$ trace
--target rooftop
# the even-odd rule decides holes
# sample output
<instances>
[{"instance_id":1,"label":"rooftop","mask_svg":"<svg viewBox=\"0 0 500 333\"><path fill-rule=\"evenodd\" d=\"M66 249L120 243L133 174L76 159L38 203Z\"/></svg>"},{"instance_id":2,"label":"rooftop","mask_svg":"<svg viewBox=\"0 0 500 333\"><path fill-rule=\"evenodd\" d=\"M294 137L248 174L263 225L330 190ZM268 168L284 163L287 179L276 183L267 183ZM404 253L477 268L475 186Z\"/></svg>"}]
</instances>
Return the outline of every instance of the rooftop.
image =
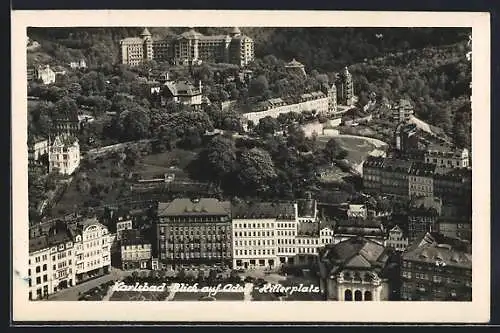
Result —
<instances>
[{"instance_id":1,"label":"rooftop","mask_svg":"<svg viewBox=\"0 0 500 333\"><path fill-rule=\"evenodd\" d=\"M389 258L384 246L366 238L362 237L353 237L334 245L332 244L326 246L320 250L320 254L321 261L328 262L331 275L346 268L357 269L373 269L377 271L382 271L386 264Z\"/></svg>"},{"instance_id":2,"label":"rooftop","mask_svg":"<svg viewBox=\"0 0 500 333\"><path fill-rule=\"evenodd\" d=\"M159 202L158 207L158 216L184 216L217 215L229 215L231 210L230 202L226 201L222 201L212 198L191 199L187 198L178 198L168 203Z\"/></svg>"},{"instance_id":3,"label":"rooftop","mask_svg":"<svg viewBox=\"0 0 500 333\"><path fill-rule=\"evenodd\" d=\"M294 203L290 202L283 203L265 202L258 203L240 203L231 205L232 217L234 219L253 219L257 218L264 219L283 219L291 220L295 219L295 207Z\"/></svg>"},{"instance_id":4,"label":"rooftop","mask_svg":"<svg viewBox=\"0 0 500 333\"><path fill-rule=\"evenodd\" d=\"M442 262L448 266L472 269L472 257L469 245L457 239L447 237L437 233L426 233L423 237L411 245L403 255L403 260L407 260L430 263Z\"/></svg>"},{"instance_id":5,"label":"rooftop","mask_svg":"<svg viewBox=\"0 0 500 333\"><path fill-rule=\"evenodd\" d=\"M298 209L298 217L314 217L316 214L316 201L313 199L303 199L297 201Z\"/></svg>"},{"instance_id":6,"label":"rooftop","mask_svg":"<svg viewBox=\"0 0 500 333\"><path fill-rule=\"evenodd\" d=\"M74 235L69 228L62 224L58 224L51 226L47 232L41 235L29 239L29 253L34 252L60 244L72 241Z\"/></svg>"},{"instance_id":7,"label":"rooftop","mask_svg":"<svg viewBox=\"0 0 500 333\"><path fill-rule=\"evenodd\" d=\"M416 176L432 176L434 173L437 165L433 164L426 163L420 162L414 162L411 167L409 171L410 174Z\"/></svg>"},{"instance_id":8,"label":"rooftop","mask_svg":"<svg viewBox=\"0 0 500 333\"><path fill-rule=\"evenodd\" d=\"M173 96L193 96L201 94L201 91L187 80L181 80L177 81L166 81L165 85Z\"/></svg>"}]
</instances>

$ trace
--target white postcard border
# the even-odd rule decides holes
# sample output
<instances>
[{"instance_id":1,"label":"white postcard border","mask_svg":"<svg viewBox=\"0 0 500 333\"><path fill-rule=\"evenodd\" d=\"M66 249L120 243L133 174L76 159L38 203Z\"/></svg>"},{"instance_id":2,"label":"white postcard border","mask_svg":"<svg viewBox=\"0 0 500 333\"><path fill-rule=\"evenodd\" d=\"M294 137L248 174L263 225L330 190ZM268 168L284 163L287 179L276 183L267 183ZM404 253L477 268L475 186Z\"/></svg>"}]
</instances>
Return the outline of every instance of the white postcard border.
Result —
<instances>
[{"instance_id":1,"label":"white postcard border","mask_svg":"<svg viewBox=\"0 0 500 333\"><path fill-rule=\"evenodd\" d=\"M13 218L12 224L13 264L12 289L13 297L13 321L204 321L327 322L448 322L465 323L486 322L490 319L490 37L490 13L442 12L363 12L359 11L339 12L317 11L180 11L124 10L78 11L47 10L43 11L12 11L12 174ZM473 301L468 303L440 302L214 302L145 302L139 305L135 302L28 302L26 281L21 278L27 276L28 246L27 144L26 31L27 26L53 27L128 26L241 26L255 26L284 27L288 26L323 27L473 27L473 85L472 89L473 147Z\"/></svg>"}]
</instances>

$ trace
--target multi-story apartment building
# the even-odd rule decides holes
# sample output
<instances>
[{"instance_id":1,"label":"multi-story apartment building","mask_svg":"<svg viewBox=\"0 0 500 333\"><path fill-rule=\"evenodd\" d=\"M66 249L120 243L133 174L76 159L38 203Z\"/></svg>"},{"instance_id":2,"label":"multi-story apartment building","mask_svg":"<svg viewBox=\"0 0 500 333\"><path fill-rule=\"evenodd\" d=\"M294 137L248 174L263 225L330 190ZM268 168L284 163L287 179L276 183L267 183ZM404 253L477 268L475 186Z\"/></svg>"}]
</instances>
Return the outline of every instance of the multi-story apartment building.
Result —
<instances>
[{"instance_id":1,"label":"multi-story apartment building","mask_svg":"<svg viewBox=\"0 0 500 333\"><path fill-rule=\"evenodd\" d=\"M63 222L57 222L50 226L42 232L32 234L29 241L29 250L28 275L30 279L28 283L29 287L29 299L43 298L60 290L84 281L91 277L108 273L111 261L110 256L110 241L106 227L93 218L67 224Z\"/></svg>"},{"instance_id":2,"label":"multi-story apartment building","mask_svg":"<svg viewBox=\"0 0 500 333\"><path fill-rule=\"evenodd\" d=\"M405 251L409 244L408 237L405 237L403 230L397 225L392 228L389 231L384 245L389 248L392 248L397 251L401 252Z\"/></svg>"},{"instance_id":3,"label":"multi-story apartment building","mask_svg":"<svg viewBox=\"0 0 500 333\"><path fill-rule=\"evenodd\" d=\"M414 112L414 109L412 105L409 100L405 99L400 99L392 108L392 119L397 123L403 122L407 122L410 119Z\"/></svg>"},{"instance_id":4,"label":"multi-story apartment building","mask_svg":"<svg viewBox=\"0 0 500 333\"><path fill-rule=\"evenodd\" d=\"M75 275L75 252L74 235L68 230L58 225L54 226L45 234L34 237L29 240L28 282L30 300L40 299L49 295L55 293L59 290L75 285L77 281Z\"/></svg>"},{"instance_id":5,"label":"multi-story apartment building","mask_svg":"<svg viewBox=\"0 0 500 333\"><path fill-rule=\"evenodd\" d=\"M471 247L456 239L449 238L437 233L427 233L423 237L412 244L402 256L401 279L402 279L401 296L402 300L431 301L472 301L472 262Z\"/></svg>"},{"instance_id":6,"label":"multi-story apartment building","mask_svg":"<svg viewBox=\"0 0 500 333\"><path fill-rule=\"evenodd\" d=\"M293 257L293 250L284 251L285 243L292 247L291 235L297 223L297 205L293 203L271 203L265 202L249 204L245 203L240 203L232 205L231 209L233 229L233 267L237 268L266 267L272 268L277 267L282 263L286 262L289 257ZM285 232L289 234L289 238L285 236Z\"/></svg>"},{"instance_id":7,"label":"multi-story apartment building","mask_svg":"<svg viewBox=\"0 0 500 333\"><path fill-rule=\"evenodd\" d=\"M439 145L433 145L428 147L425 151L424 156L426 163L431 163L436 165L436 170L442 173L454 169L468 168L470 158L468 149L465 148L461 149L452 149Z\"/></svg>"},{"instance_id":8,"label":"multi-story apartment building","mask_svg":"<svg viewBox=\"0 0 500 333\"><path fill-rule=\"evenodd\" d=\"M337 105L337 89L334 85L322 87L322 90L310 93L303 94L297 98L274 98L263 102L254 107L251 112L242 113L242 117L247 121L251 121L255 124L259 123L260 119L267 117L277 118L280 114L284 114L292 112L299 113L307 111L315 111L319 115L339 117L348 109L345 108L338 112Z\"/></svg>"},{"instance_id":9,"label":"multi-story apartment building","mask_svg":"<svg viewBox=\"0 0 500 333\"><path fill-rule=\"evenodd\" d=\"M120 242L120 248L122 269L126 270L135 269L151 269L152 251L152 244L141 235L139 230L132 229L124 230L123 236Z\"/></svg>"},{"instance_id":10,"label":"multi-story apartment building","mask_svg":"<svg viewBox=\"0 0 500 333\"><path fill-rule=\"evenodd\" d=\"M438 219L436 225L437 232L438 232L448 237L461 239L465 241L472 242L472 205L463 205L447 204L442 206L442 214Z\"/></svg>"},{"instance_id":11,"label":"multi-story apartment building","mask_svg":"<svg viewBox=\"0 0 500 333\"><path fill-rule=\"evenodd\" d=\"M433 180L435 172L436 165L427 163L418 162L414 162L411 166L409 173L409 197L434 197L433 188L434 190Z\"/></svg>"},{"instance_id":12,"label":"multi-story apartment building","mask_svg":"<svg viewBox=\"0 0 500 333\"><path fill-rule=\"evenodd\" d=\"M413 198L410 203L408 211L408 238L410 243L426 234L424 233L435 231L437 230L437 221L442 212L442 203L441 199L434 197L421 197L419 198Z\"/></svg>"},{"instance_id":13,"label":"multi-story apartment building","mask_svg":"<svg viewBox=\"0 0 500 333\"><path fill-rule=\"evenodd\" d=\"M207 264L222 265L232 265L232 230L230 202L209 198L193 199L179 198L167 203L160 202L158 206L157 237L160 269L175 266Z\"/></svg>"},{"instance_id":14,"label":"multi-story apartment building","mask_svg":"<svg viewBox=\"0 0 500 333\"><path fill-rule=\"evenodd\" d=\"M76 279L78 283L93 277L109 273L111 262L111 252L112 240L107 227L102 224L95 218L87 218L71 225L72 231L75 235L75 255Z\"/></svg>"},{"instance_id":15,"label":"multi-story apartment building","mask_svg":"<svg viewBox=\"0 0 500 333\"><path fill-rule=\"evenodd\" d=\"M151 34L146 27L139 37L124 38L120 42L120 57L121 63L136 66L147 60L168 61L176 65L197 65L203 62L214 63L231 63L242 67L247 65L254 60L254 41L249 37L241 34L241 31L237 28L233 28L228 35L220 35L206 36L192 29L181 34L175 38L160 40L153 39Z\"/></svg>"},{"instance_id":16,"label":"multi-story apartment building","mask_svg":"<svg viewBox=\"0 0 500 333\"><path fill-rule=\"evenodd\" d=\"M57 136L52 143L49 149L49 172L55 171L60 173L64 175L71 175L78 167L80 163L80 149L78 139L69 135L63 134Z\"/></svg>"},{"instance_id":17,"label":"multi-story apartment building","mask_svg":"<svg viewBox=\"0 0 500 333\"><path fill-rule=\"evenodd\" d=\"M354 102L354 85L353 81L352 76L347 67L345 67L343 71L337 75L337 78L335 83L336 87L337 95L337 100L338 104L343 105L351 106Z\"/></svg>"},{"instance_id":18,"label":"multi-story apartment building","mask_svg":"<svg viewBox=\"0 0 500 333\"><path fill-rule=\"evenodd\" d=\"M442 199L443 203L462 204L469 204L472 199L472 168L463 168L450 171L443 174L436 174L434 178L434 195Z\"/></svg>"},{"instance_id":19,"label":"multi-story apartment building","mask_svg":"<svg viewBox=\"0 0 500 333\"><path fill-rule=\"evenodd\" d=\"M46 66L41 66L37 69L36 73L37 75L37 79L41 81L42 83L47 85L50 84L54 83L56 79L56 75L54 71L51 69L49 65L44 65Z\"/></svg>"},{"instance_id":20,"label":"multi-story apartment building","mask_svg":"<svg viewBox=\"0 0 500 333\"><path fill-rule=\"evenodd\" d=\"M408 160L403 160L399 159L368 156L367 160L363 164L363 184L366 192L371 193L383 193L404 199L407 199L409 194L409 172L412 166L412 162Z\"/></svg>"},{"instance_id":21,"label":"multi-story apartment building","mask_svg":"<svg viewBox=\"0 0 500 333\"><path fill-rule=\"evenodd\" d=\"M319 254L320 282L320 288L326 294L327 300L346 301L385 301L389 299L390 289L390 281L386 274L386 268L389 262L389 257L388 252L384 246L371 240L361 237L353 237L336 244L327 245L321 249Z\"/></svg>"}]
</instances>

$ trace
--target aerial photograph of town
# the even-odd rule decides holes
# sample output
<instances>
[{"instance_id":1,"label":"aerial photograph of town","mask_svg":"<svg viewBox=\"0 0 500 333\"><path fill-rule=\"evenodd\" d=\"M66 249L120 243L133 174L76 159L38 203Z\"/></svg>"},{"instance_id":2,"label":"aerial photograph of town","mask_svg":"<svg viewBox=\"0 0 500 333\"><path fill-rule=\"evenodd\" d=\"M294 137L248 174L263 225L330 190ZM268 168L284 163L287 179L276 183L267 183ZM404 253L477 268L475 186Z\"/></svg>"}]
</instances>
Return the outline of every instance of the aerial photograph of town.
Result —
<instances>
[{"instance_id":1,"label":"aerial photograph of town","mask_svg":"<svg viewBox=\"0 0 500 333\"><path fill-rule=\"evenodd\" d=\"M288 27L184 27L136 26L132 27L30 27L26 30L28 134L29 255L24 299L36 302L59 301L319 301L328 302L427 301L472 302L472 45L472 28Z\"/></svg>"}]
</instances>

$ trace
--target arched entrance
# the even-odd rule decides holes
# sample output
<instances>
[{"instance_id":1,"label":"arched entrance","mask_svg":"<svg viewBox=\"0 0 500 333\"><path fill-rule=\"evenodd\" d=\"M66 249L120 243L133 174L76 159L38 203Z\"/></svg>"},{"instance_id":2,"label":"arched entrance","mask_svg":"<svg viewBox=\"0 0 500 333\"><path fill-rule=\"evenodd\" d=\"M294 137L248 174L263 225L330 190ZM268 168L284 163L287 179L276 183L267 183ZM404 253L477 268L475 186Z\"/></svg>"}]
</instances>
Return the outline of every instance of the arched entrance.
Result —
<instances>
[{"instance_id":1,"label":"arched entrance","mask_svg":"<svg viewBox=\"0 0 500 333\"><path fill-rule=\"evenodd\" d=\"M370 301L374 300L372 298L372 293L369 291L365 291L364 298L365 301Z\"/></svg>"},{"instance_id":2,"label":"arched entrance","mask_svg":"<svg viewBox=\"0 0 500 333\"><path fill-rule=\"evenodd\" d=\"M356 290L354 296L354 300L357 301L362 301L362 292L360 290Z\"/></svg>"},{"instance_id":3,"label":"arched entrance","mask_svg":"<svg viewBox=\"0 0 500 333\"><path fill-rule=\"evenodd\" d=\"M344 299L346 301L352 301L352 291L350 289L346 289L348 290L345 290Z\"/></svg>"}]
</instances>

